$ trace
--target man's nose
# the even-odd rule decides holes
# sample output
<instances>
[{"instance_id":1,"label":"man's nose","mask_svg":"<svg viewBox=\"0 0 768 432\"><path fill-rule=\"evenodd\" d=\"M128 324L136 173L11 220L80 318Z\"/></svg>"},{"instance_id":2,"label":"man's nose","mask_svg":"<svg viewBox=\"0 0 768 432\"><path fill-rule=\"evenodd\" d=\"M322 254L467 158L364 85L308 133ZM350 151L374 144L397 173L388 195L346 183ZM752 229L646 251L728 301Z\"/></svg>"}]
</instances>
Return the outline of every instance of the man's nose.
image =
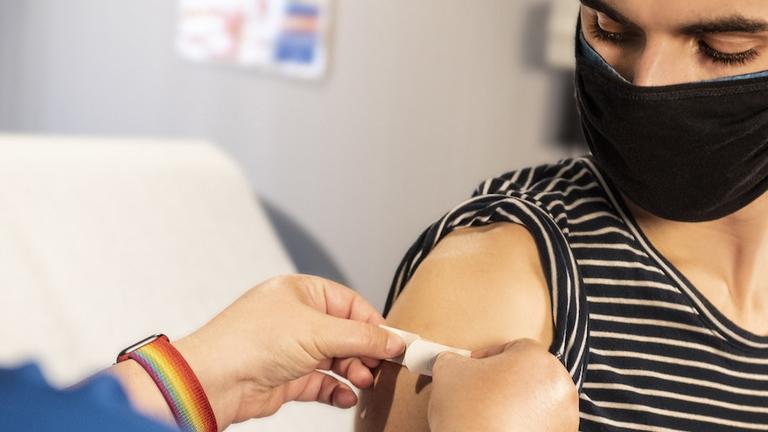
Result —
<instances>
[{"instance_id":1,"label":"man's nose","mask_svg":"<svg viewBox=\"0 0 768 432\"><path fill-rule=\"evenodd\" d=\"M683 52L678 46L670 41L660 40L648 40L643 50L636 59L631 72L632 76L628 79L636 85L645 87L678 84L695 80L687 63L686 59L682 58Z\"/></svg>"}]
</instances>

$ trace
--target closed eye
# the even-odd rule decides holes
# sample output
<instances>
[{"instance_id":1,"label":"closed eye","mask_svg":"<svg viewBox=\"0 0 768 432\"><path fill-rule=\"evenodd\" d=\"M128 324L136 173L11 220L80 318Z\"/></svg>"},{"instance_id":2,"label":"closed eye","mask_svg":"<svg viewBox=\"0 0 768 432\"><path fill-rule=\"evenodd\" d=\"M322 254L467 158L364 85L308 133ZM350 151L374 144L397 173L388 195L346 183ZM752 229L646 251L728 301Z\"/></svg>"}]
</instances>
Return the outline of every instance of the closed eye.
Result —
<instances>
[{"instance_id":1,"label":"closed eye","mask_svg":"<svg viewBox=\"0 0 768 432\"><path fill-rule=\"evenodd\" d=\"M760 52L753 48L744 51L733 53L728 53L720 51L712 47L704 39L699 39L697 42L700 54L713 63L731 66L743 66L753 61L760 56ZM619 46L624 45L632 39L635 35L627 32L609 31L601 27L597 13L595 13L591 23L590 33L598 40Z\"/></svg>"}]
</instances>

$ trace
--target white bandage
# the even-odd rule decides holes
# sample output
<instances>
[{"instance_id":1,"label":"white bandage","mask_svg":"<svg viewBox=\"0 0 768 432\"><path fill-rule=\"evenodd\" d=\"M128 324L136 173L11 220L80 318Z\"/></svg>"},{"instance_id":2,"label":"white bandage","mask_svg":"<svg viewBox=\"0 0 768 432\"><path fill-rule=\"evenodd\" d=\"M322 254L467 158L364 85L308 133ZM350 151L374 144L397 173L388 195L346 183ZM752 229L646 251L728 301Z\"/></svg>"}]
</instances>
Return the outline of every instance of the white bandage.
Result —
<instances>
[{"instance_id":1,"label":"white bandage","mask_svg":"<svg viewBox=\"0 0 768 432\"><path fill-rule=\"evenodd\" d=\"M432 376L432 368L438 355L443 352L452 352L470 359L471 355L471 351L450 347L426 340L422 339L419 335L401 330L381 325L380 327L402 338L405 342L406 346L406 350L404 354L398 357L391 359L387 359L387 361L403 365L410 371L421 375Z\"/></svg>"}]
</instances>

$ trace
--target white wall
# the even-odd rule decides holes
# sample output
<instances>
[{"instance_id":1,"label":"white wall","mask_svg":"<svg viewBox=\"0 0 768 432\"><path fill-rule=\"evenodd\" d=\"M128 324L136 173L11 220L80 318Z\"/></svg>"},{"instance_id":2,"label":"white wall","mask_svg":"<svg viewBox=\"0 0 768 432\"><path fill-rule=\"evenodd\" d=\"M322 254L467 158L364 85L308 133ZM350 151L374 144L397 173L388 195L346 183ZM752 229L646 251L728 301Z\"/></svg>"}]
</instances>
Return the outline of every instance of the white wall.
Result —
<instances>
[{"instance_id":1,"label":"white wall","mask_svg":"<svg viewBox=\"0 0 768 432\"><path fill-rule=\"evenodd\" d=\"M394 269L405 250L425 226L467 195L482 178L516 167L561 157L561 152L545 145L556 122L558 81L536 63L545 32L541 15L544 0L338 0L332 73L325 83L309 84L278 79L253 72L188 64L178 59L173 50L176 2L151 0L0 0L0 128L12 131L114 135L204 137L219 143L242 163L256 191L298 223L324 246L352 284L381 307Z\"/></svg>"}]
</instances>

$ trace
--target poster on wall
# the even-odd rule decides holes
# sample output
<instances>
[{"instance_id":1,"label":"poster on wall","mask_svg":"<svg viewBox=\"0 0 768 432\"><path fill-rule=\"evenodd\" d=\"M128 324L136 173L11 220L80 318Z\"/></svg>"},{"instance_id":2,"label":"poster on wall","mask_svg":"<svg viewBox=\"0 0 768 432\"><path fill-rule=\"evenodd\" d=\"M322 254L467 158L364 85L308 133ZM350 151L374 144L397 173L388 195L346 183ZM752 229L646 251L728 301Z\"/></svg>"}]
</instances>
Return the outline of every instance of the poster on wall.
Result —
<instances>
[{"instance_id":1,"label":"poster on wall","mask_svg":"<svg viewBox=\"0 0 768 432\"><path fill-rule=\"evenodd\" d=\"M180 0L180 12L176 46L179 53L183 58L198 62L214 62L261 69L292 77L304 79L322 79L328 70L328 41L329 37L331 0Z\"/></svg>"}]
</instances>

